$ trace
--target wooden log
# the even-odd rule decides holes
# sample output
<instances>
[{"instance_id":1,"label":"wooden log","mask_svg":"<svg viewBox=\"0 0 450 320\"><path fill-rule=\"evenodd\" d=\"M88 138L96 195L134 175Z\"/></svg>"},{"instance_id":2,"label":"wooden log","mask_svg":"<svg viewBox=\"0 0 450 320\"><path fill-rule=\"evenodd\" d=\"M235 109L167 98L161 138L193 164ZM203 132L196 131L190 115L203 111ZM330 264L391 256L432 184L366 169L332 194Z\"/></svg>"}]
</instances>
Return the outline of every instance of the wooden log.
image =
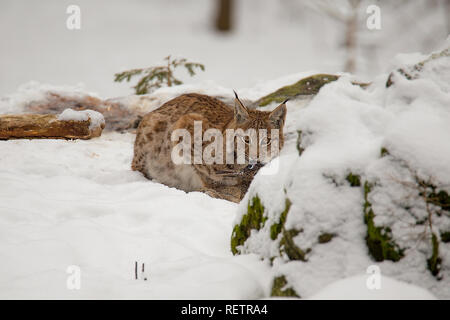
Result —
<instances>
[{"instance_id":1,"label":"wooden log","mask_svg":"<svg viewBox=\"0 0 450 320\"><path fill-rule=\"evenodd\" d=\"M57 115L22 114L24 115L0 115L0 140L17 139L89 139L100 136L104 127L104 123L95 127L91 125L91 118L87 118L87 120L59 120Z\"/></svg>"},{"instance_id":2,"label":"wooden log","mask_svg":"<svg viewBox=\"0 0 450 320\"><path fill-rule=\"evenodd\" d=\"M70 108L77 111L90 110L96 111L102 114L106 121L106 125L105 130L124 131L136 129L137 125L136 121L148 112L140 112L135 108L128 106L129 100L139 105L145 105L151 98L144 96L137 96L132 99L120 99L120 98L104 100L87 95L83 95L66 93L64 94L49 91L44 93L43 98L29 101L25 104L23 109L25 113L36 114L61 114L65 109Z\"/></svg>"}]
</instances>

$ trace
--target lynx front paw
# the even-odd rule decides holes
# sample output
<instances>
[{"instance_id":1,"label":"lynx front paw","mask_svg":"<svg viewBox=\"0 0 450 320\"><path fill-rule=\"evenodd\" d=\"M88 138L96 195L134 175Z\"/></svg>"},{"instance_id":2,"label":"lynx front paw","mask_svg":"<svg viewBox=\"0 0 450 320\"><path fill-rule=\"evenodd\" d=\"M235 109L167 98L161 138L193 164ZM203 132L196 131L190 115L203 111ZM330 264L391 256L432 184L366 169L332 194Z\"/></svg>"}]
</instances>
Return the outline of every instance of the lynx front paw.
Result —
<instances>
[{"instance_id":1,"label":"lynx front paw","mask_svg":"<svg viewBox=\"0 0 450 320\"><path fill-rule=\"evenodd\" d=\"M199 191L202 192L214 198L222 199L233 202L238 203L240 202L240 197L238 196L227 193L217 191L213 189L203 189Z\"/></svg>"}]
</instances>

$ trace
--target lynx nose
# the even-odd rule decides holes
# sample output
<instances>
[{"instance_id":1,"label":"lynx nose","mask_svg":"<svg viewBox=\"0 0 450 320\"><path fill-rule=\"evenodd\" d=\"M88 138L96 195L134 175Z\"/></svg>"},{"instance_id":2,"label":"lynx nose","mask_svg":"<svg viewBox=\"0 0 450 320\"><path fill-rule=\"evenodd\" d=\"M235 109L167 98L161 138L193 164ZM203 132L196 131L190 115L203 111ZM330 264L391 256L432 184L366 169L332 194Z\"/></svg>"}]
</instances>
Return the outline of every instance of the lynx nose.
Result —
<instances>
[{"instance_id":1,"label":"lynx nose","mask_svg":"<svg viewBox=\"0 0 450 320\"><path fill-rule=\"evenodd\" d=\"M248 165L247 168L249 170L253 170L261 168L264 164L256 160L250 160Z\"/></svg>"}]
</instances>

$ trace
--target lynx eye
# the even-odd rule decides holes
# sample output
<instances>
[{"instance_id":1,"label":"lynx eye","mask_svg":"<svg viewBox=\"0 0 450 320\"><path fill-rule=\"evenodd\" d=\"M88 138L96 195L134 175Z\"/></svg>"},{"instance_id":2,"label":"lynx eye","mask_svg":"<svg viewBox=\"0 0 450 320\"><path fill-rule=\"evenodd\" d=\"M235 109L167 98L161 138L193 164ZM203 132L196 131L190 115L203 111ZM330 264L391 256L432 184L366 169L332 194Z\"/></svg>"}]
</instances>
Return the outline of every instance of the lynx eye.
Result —
<instances>
[{"instance_id":1,"label":"lynx eye","mask_svg":"<svg viewBox=\"0 0 450 320\"><path fill-rule=\"evenodd\" d=\"M260 141L260 145L262 146L266 145L270 145L271 141L271 139L270 141L267 137L263 137Z\"/></svg>"},{"instance_id":2,"label":"lynx eye","mask_svg":"<svg viewBox=\"0 0 450 320\"><path fill-rule=\"evenodd\" d=\"M250 137L248 136L240 136L241 140L246 144L250 144L252 141Z\"/></svg>"}]
</instances>

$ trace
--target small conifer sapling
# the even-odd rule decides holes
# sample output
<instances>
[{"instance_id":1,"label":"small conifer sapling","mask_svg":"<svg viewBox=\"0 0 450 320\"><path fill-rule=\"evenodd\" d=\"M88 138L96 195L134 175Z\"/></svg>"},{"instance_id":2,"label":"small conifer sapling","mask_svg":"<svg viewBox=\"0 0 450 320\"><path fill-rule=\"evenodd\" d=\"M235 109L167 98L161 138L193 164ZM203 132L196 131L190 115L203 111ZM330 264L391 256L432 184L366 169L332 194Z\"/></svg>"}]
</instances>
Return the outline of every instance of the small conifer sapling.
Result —
<instances>
[{"instance_id":1,"label":"small conifer sapling","mask_svg":"<svg viewBox=\"0 0 450 320\"><path fill-rule=\"evenodd\" d=\"M170 55L163 59L168 62L164 65L145 68L128 70L115 74L114 82L121 82L125 79L128 83L134 76L142 76L134 87L133 87L137 95L147 94L161 87L165 86L169 87L182 84L182 81L174 76L174 72L177 67L185 67L190 76L195 76L196 70L194 69L206 70L203 64L191 62L184 58L180 58L172 59Z\"/></svg>"}]
</instances>

